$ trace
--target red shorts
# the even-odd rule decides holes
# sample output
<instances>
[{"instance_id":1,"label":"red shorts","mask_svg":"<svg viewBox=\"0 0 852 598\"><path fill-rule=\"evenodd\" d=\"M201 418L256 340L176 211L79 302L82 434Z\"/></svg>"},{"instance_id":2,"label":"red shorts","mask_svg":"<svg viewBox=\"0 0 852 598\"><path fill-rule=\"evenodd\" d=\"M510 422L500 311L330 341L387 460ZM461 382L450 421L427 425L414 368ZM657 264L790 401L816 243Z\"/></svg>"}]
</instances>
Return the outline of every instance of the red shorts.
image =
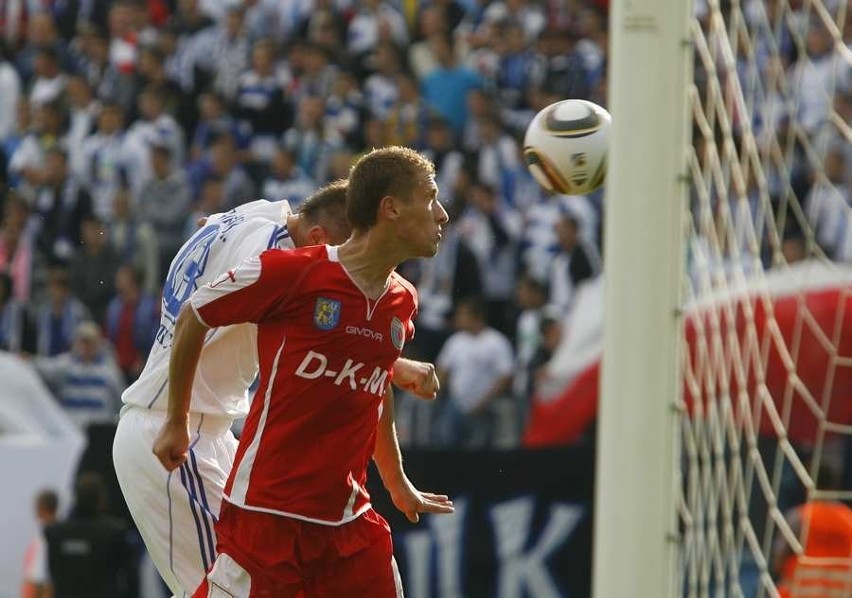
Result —
<instances>
[{"instance_id":1,"label":"red shorts","mask_svg":"<svg viewBox=\"0 0 852 598\"><path fill-rule=\"evenodd\" d=\"M296 598L349 597L394 598L402 595L401 581L393 558L393 549L389 524L372 508L353 521L339 526L329 526L243 509L224 501L216 528L218 556L202 584L194 594L194 598Z\"/></svg>"}]
</instances>

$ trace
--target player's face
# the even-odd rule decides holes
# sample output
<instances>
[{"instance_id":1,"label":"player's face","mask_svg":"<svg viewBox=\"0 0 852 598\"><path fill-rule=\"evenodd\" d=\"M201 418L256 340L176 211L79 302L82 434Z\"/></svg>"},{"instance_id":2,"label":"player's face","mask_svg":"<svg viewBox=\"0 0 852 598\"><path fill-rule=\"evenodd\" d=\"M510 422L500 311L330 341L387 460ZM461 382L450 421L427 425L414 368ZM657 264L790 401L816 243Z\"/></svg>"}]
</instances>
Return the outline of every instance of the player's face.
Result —
<instances>
[{"instance_id":1,"label":"player's face","mask_svg":"<svg viewBox=\"0 0 852 598\"><path fill-rule=\"evenodd\" d=\"M404 202L398 230L400 239L409 246L411 257L433 257L437 252L442 236L442 228L448 221L448 215L438 198L438 189L433 176L428 176L420 179L414 187L409 201Z\"/></svg>"}]
</instances>

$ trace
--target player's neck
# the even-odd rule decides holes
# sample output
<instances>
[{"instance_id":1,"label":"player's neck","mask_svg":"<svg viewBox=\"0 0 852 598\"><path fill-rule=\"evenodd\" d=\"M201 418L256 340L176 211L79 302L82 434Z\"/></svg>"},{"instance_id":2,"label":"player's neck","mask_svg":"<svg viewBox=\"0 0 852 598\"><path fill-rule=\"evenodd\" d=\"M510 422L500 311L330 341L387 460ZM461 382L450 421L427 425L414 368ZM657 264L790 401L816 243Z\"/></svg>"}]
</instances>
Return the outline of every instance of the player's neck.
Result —
<instances>
[{"instance_id":1,"label":"player's neck","mask_svg":"<svg viewBox=\"0 0 852 598\"><path fill-rule=\"evenodd\" d=\"M388 278L402 260L387 244L379 241L376 236L369 233L354 233L338 250L338 259L356 283L369 298L375 299L382 295L387 285Z\"/></svg>"},{"instance_id":2,"label":"player's neck","mask_svg":"<svg viewBox=\"0 0 852 598\"><path fill-rule=\"evenodd\" d=\"M311 245L310 240L303 238L302 223L301 217L297 214L289 214L286 219L286 224L289 235L295 247L301 247Z\"/></svg>"}]
</instances>

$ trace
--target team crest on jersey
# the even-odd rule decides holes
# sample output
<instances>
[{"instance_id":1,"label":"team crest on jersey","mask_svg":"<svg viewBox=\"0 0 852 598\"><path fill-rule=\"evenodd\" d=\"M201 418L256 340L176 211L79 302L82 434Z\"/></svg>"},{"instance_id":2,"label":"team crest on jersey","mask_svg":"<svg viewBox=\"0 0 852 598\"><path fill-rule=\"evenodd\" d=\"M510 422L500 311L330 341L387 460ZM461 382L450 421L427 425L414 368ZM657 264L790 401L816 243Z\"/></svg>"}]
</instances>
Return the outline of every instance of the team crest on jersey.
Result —
<instances>
[{"instance_id":1,"label":"team crest on jersey","mask_svg":"<svg viewBox=\"0 0 852 598\"><path fill-rule=\"evenodd\" d=\"M391 322L391 339L393 344L397 350L402 350L405 338L404 327L401 321L396 317L394 317Z\"/></svg>"},{"instance_id":2,"label":"team crest on jersey","mask_svg":"<svg viewBox=\"0 0 852 598\"><path fill-rule=\"evenodd\" d=\"M314 314L314 325L321 330L331 330L337 326L340 318L341 302L337 300L319 297L316 302Z\"/></svg>"}]
</instances>

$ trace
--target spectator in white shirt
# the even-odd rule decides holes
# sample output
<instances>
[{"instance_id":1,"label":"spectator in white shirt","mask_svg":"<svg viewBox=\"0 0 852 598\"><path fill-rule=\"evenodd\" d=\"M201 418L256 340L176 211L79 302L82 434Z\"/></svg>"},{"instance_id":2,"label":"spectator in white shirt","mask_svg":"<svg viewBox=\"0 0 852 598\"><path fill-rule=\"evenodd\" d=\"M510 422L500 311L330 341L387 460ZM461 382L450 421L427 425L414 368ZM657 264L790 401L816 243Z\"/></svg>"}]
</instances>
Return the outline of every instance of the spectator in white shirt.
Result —
<instances>
[{"instance_id":1,"label":"spectator in white shirt","mask_svg":"<svg viewBox=\"0 0 852 598\"><path fill-rule=\"evenodd\" d=\"M806 39L806 53L793 65L791 75L798 108L798 122L810 133L815 133L825 121L832 107L832 99L836 93L846 90L849 86L850 70L848 63L834 48L834 39L819 19L814 19L809 27Z\"/></svg>"},{"instance_id":2,"label":"spectator in white shirt","mask_svg":"<svg viewBox=\"0 0 852 598\"><path fill-rule=\"evenodd\" d=\"M76 175L84 182L91 193L95 212L104 220L111 219L113 199L120 185L127 183L134 193L138 193L149 176L150 164L147 145L137 136L125 135L124 124L124 114L120 105L111 102L103 104L97 118L97 132L85 139L79 153L83 155Z\"/></svg>"},{"instance_id":3,"label":"spectator in white shirt","mask_svg":"<svg viewBox=\"0 0 852 598\"><path fill-rule=\"evenodd\" d=\"M248 69L250 44L244 24L244 6L240 3L229 3L224 17L218 26L199 33L192 42L191 55L192 63L207 73L212 80L215 91L221 94L229 101L233 100L237 91L241 75Z\"/></svg>"},{"instance_id":4,"label":"spectator in white shirt","mask_svg":"<svg viewBox=\"0 0 852 598\"><path fill-rule=\"evenodd\" d=\"M18 176L25 183L33 188L43 183L45 176L45 160L47 150L63 141L63 130L62 125L64 114L62 106L57 102L51 102L34 107L31 132L26 135L10 158L8 169L11 176Z\"/></svg>"},{"instance_id":5,"label":"spectator in white shirt","mask_svg":"<svg viewBox=\"0 0 852 598\"><path fill-rule=\"evenodd\" d=\"M13 65L8 59L8 52L4 41L0 38L0 140L5 140L15 129L16 110L21 93L21 82L20 77Z\"/></svg>"},{"instance_id":6,"label":"spectator in white shirt","mask_svg":"<svg viewBox=\"0 0 852 598\"><path fill-rule=\"evenodd\" d=\"M365 101L363 93L359 86L358 80L354 73L338 69L331 95L327 99L325 104L324 125L326 129L332 137L342 140L350 149L356 147L360 137L361 115L365 113Z\"/></svg>"},{"instance_id":7,"label":"spectator in white shirt","mask_svg":"<svg viewBox=\"0 0 852 598\"><path fill-rule=\"evenodd\" d=\"M375 70L365 81L364 88L367 105L372 117L377 118L383 122L387 120L391 110L399 96L399 90L397 84L396 77L401 71L401 64L399 51L393 43L383 42L378 44L373 55L373 66Z\"/></svg>"},{"instance_id":8,"label":"spectator in white shirt","mask_svg":"<svg viewBox=\"0 0 852 598\"><path fill-rule=\"evenodd\" d=\"M307 43L301 50L299 74L289 86L290 101L294 104L298 104L303 97L312 96L327 98L333 91L339 69L332 61L330 49L315 43Z\"/></svg>"},{"instance_id":9,"label":"spectator in white shirt","mask_svg":"<svg viewBox=\"0 0 852 598\"><path fill-rule=\"evenodd\" d=\"M517 302L521 311L516 326L516 338L515 342L517 362L517 370L513 382L513 393L525 406L532 390L532 374L530 370L533 359L538 352L542 342L541 327L544 310L548 300L549 290L546 282L535 278L526 272L519 280L517 294Z\"/></svg>"},{"instance_id":10,"label":"spectator in white shirt","mask_svg":"<svg viewBox=\"0 0 852 598\"><path fill-rule=\"evenodd\" d=\"M451 333L451 322L455 303L469 297L482 296L481 268L476 257L468 246L458 227L450 226L444 230L444 237L437 254L431 260L413 260L406 264L405 277L415 282L419 298L419 309L416 322L417 333L409 347L418 359L433 362Z\"/></svg>"},{"instance_id":11,"label":"spectator in white shirt","mask_svg":"<svg viewBox=\"0 0 852 598\"><path fill-rule=\"evenodd\" d=\"M480 145L478 152L477 168L478 178L483 182L491 186L500 197L507 199L512 191L511 187L514 173L520 165L518 158L517 143L505 130L499 117L494 114L485 114L479 121Z\"/></svg>"},{"instance_id":12,"label":"spectator in white shirt","mask_svg":"<svg viewBox=\"0 0 852 598\"><path fill-rule=\"evenodd\" d=\"M58 52L52 47L42 47L36 53L34 63L34 78L29 93L30 102L35 105L40 105L58 100L62 97L65 89L65 76L60 72Z\"/></svg>"},{"instance_id":13,"label":"spectator in white shirt","mask_svg":"<svg viewBox=\"0 0 852 598\"><path fill-rule=\"evenodd\" d=\"M81 147L85 139L93 132L100 104L95 100L93 91L85 78L78 74L68 78L66 87L69 107L69 128L67 138L67 146L75 150ZM85 158L83 152L73 150L69 155L71 170L75 173L81 172L84 167Z\"/></svg>"},{"instance_id":14,"label":"spectator in white shirt","mask_svg":"<svg viewBox=\"0 0 852 598\"><path fill-rule=\"evenodd\" d=\"M138 105L140 116L128 130L128 136L135 143L146 148L152 145L165 143L170 149L174 167L180 167L184 162L185 158L184 135L183 130L172 115L166 112L166 96L163 89L149 85L139 94ZM150 158L146 152L145 159L143 184L151 175ZM138 192L138 187L133 190Z\"/></svg>"},{"instance_id":15,"label":"spectator in white shirt","mask_svg":"<svg viewBox=\"0 0 852 598\"><path fill-rule=\"evenodd\" d=\"M433 52L430 41L432 37L443 33L447 27L446 13L436 6L426 6L420 11L419 16L418 28L419 40L411 44L408 48L408 58L410 66L417 79L421 80L439 67L439 63Z\"/></svg>"},{"instance_id":16,"label":"spectator in white shirt","mask_svg":"<svg viewBox=\"0 0 852 598\"><path fill-rule=\"evenodd\" d=\"M91 424L113 423L117 419L121 393L124 389L124 382L112 352L102 336L100 328L92 322L83 322L77 327L71 351L54 357L39 357L34 360L35 366L51 387L68 415L84 430Z\"/></svg>"},{"instance_id":17,"label":"spectator in white shirt","mask_svg":"<svg viewBox=\"0 0 852 598\"><path fill-rule=\"evenodd\" d=\"M490 3L484 12L483 19L487 23L508 22L521 27L528 42L534 41L547 25L547 18L540 6L536 3L528 0L507 0Z\"/></svg>"},{"instance_id":18,"label":"spectator in white shirt","mask_svg":"<svg viewBox=\"0 0 852 598\"><path fill-rule=\"evenodd\" d=\"M430 116L426 132L426 148L423 153L436 165L436 181L446 199L441 199L448 208L455 198L452 195L464 168L465 160L463 153L457 149L453 139L453 132L449 123L444 119L438 116Z\"/></svg>"},{"instance_id":19,"label":"spectator in white shirt","mask_svg":"<svg viewBox=\"0 0 852 598\"><path fill-rule=\"evenodd\" d=\"M487 325L482 301L472 298L457 302L454 319L457 332L450 336L438 356L436 363L438 376L442 387L447 389L447 400L444 406L440 424L440 433L445 443L451 446L462 446L466 448L480 448L490 445L493 439L494 423L492 409L498 399L505 396L509 391L514 369L514 361L511 344L506 336Z\"/></svg>"},{"instance_id":20,"label":"spectator in white shirt","mask_svg":"<svg viewBox=\"0 0 852 598\"><path fill-rule=\"evenodd\" d=\"M316 184L301 168L296 165L294 154L285 148L278 148L272 162L270 176L265 179L262 188L262 197L271 201L287 200L293 210L316 189Z\"/></svg>"},{"instance_id":21,"label":"spectator in white shirt","mask_svg":"<svg viewBox=\"0 0 852 598\"><path fill-rule=\"evenodd\" d=\"M520 213L502 201L493 188L483 182L474 182L466 194L468 206L458 223L459 230L478 259L482 274L483 292L489 323L508 336L513 334L514 312L513 304L516 285L517 256L518 242L523 223Z\"/></svg>"},{"instance_id":22,"label":"spectator in white shirt","mask_svg":"<svg viewBox=\"0 0 852 598\"><path fill-rule=\"evenodd\" d=\"M299 26L317 12L325 8L329 11L340 10L330 2L324 7L314 0L289 0L285 2L278 0L260 0L259 5L263 6L270 16L274 15L272 37L284 40L291 39L299 34ZM247 21L253 15L247 15ZM250 6L251 2L245 3Z\"/></svg>"},{"instance_id":23,"label":"spectator in white shirt","mask_svg":"<svg viewBox=\"0 0 852 598\"><path fill-rule=\"evenodd\" d=\"M282 145L293 152L299 167L309 176L317 181L327 181L326 175L331 153L342 144L335 131L329 128L324 120L325 107L323 98L312 96L306 96L301 99L297 111L297 117L295 126L286 131L282 138Z\"/></svg>"},{"instance_id":24,"label":"spectator in white shirt","mask_svg":"<svg viewBox=\"0 0 852 598\"><path fill-rule=\"evenodd\" d=\"M597 276L601 268L601 258L596 246L581 233L581 226L578 216L570 212L565 212L555 226L561 251L553 261L551 268L551 295L550 300L552 304L563 310L568 310L572 304L578 288L583 283Z\"/></svg>"},{"instance_id":25,"label":"spectator in white shirt","mask_svg":"<svg viewBox=\"0 0 852 598\"><path fill-rule=\"evenodd\" d=\"M580 10L577 32L580 38L575 47L576 51L582 59L587 78L587 82L590 87L594 87L597 82L604 74L608 44L607 16L600 8L587 6Z\"/></svg>"},{"instance_id":26,"label":"spectator in white shirt","mask_svg":"<svg viewBox=\"0 0 852 598\"><path fill-rule=\"evenodd\" d=\"M365 0L361 3L361 9L351 21L348 29L347 44L349 51L356 56L361 56L372 51L381 40L391 41L402 47L408 43L408 30L404 18L390 3L382 0Z\"/></svg>"},{"instance_id":27,"label":"spectator in white shirt","mask_svg":"<svg viewBox=\"0 0 852 598\"><path fill-rule=\"evenodd\" d=\"M824 164L824 177L820 177L812 187L805 201L806 214L815 234L816 241L830 258L843 262L852 261L852 191L850 191L850 166L845 153L847 144L839 140L827 152Z\"/></svg>"}]
</instances>

